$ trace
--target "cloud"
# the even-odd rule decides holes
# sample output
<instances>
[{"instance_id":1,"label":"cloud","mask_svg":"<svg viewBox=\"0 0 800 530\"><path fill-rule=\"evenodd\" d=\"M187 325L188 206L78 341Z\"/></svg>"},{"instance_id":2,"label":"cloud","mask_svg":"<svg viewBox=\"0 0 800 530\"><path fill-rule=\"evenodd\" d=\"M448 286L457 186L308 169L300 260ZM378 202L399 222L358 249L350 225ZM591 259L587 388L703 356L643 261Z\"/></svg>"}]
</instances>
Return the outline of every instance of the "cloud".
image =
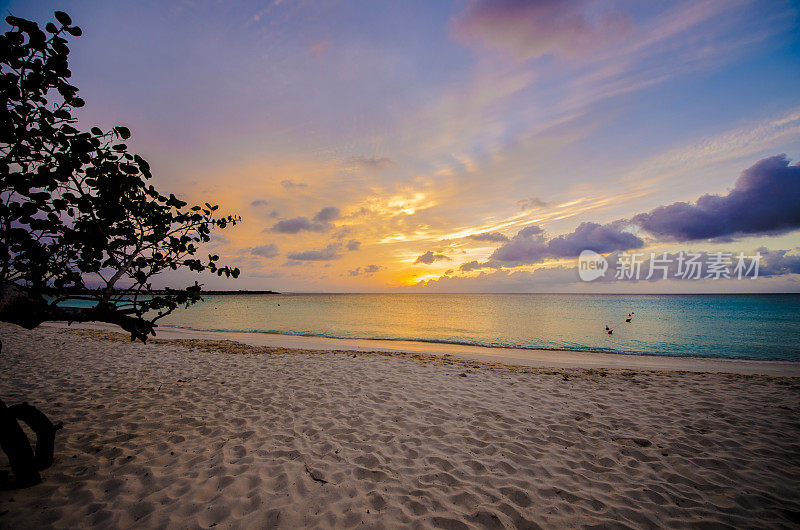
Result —
<instances>
[{"instance_id":1,"label":"cloud","mask_svg":"<svg viewBox=\"0 0 800 530\"><path fill-rule=\"evenodd\" d=\"M312 250L297 252L293 252L286 254L288 259L298 261L328 261L338 259L342 256L338 252L341 246L339 243L333 243L320 250Z\"/></svg>"},{"instance_id":2,"label":"cloud","mask_svg":"<svg viewBox=\"0 0 800 530\"><path fill-rule=\"evenodd\" d=\"M533 235L543 234L543 229L536 225L532 225L524 228L519 231L516 237L520 238L521 237L526 237L524 238L535 236Z\"/></svg>"},{"instance_id":3,"label":"cloud","mask_svg":"<svg viewBox=\"0 0 800 530\"><path fill-rule=\"evenodd\" d=\"M630 286L630 292L641 292L648 289L646 285L669 285L668 289L686 293L686 286L694 284L702 290L712 292L757 291L759 287L768 291L775 290L766 278L784 276L790 282L794 275L800 274L800 254L790 254L800 249L771 251L763 247L751 252L743 252L743 262L739 264L739 252L731 252L725 257L730 260L728 270L730 279L723 278L716 280L709 278L708 263L715 258L716 252L676 253L655 253L655 260L667 259L665 263L657 261L652 275L648 278L651 252L640 252L637 259L641 263L639 280L616 278L617 265L623 252L613 252L607 256L609 267L605 275L589 284L580 281L576 265L544 267L531 271L507 269L485 271L473 276L443 276L437 279L419 282L414 288L446 292L561 292L572 291L585 292L586 286L613 285L614 292L626 292L625 286ZM680 259L687 260L693 255L701 265L699 280L693 274L685 274L690 268ZM758 277L754 279L754 271L750 268L757 251L761 256ZM667 268L666 278L659 268L663 263ZM740 280L736 269L742 267ZM477 262L463 265L482 265Z\"/></svg>"},{"instance_id":4,"label":"cloud","mask_svg":"<svg viewBox=\"0 0 800 530\"><path fill-rule=\"evenodd\" d=\"M601 253L639 248L644 247L644 241L637 236L624 230L624 223L618 222L601 225L597 223L586 222L579 225L573 232L546 240L542 230L537 226L530 226L523 229L508 242L494 251L488 262L479 267L472 264L472 268L480 268L501 266L514 266L537 263L549 258L566 258L577 257L582 250L589 249Z\"/></svg>"},{"instance_id":5,"label":"cloud","mask_svg":"<svg viewBox=\"0 0 800 530\"><path fill-rule=\"evenodd\" d=\"M339 208L333 206L329 206L322 209L313 217L313 221L325 223L338 219L340 216L340 212Z\"/></svg>"},{"instance_id":6,"label":"cloud","mask_svg":"<svg viewBox=\"0 0 800 530\"><path fill-rule=\"evenodd\" d=\"M539 233L522 233L534 227L527 227L519 232L513 239L496 249L490 257L490 260L495 260L499 262L513 263L519 265L524 264L535 263L543 260L549 254L547 244L539 229Z\"/></svg>"},{"instance_id":7,"label":"cloud","mask_svg":"<svg viewBox=\"0 0 800 530\"><path fill-rule=\"evenodd\" d=\"M509 241L509 238L503 234L498 232L485 232L478 234L472 234L466 237L471 239L479 241L498 242L504 242Z\"/></svg>"},{"instance_id":8,"label":"cloud","mask_svg":"<svg viewBox=\"0 0 800 530\"><path fill-rule=\"evenodd\" d=\"M435 255L433 251L429 251L419 256L415 261L414 264L421 263L427 264L431 264L436 261L441 260L448 260L452 259L443 254L436 254Z\"/></svg>"},{"instance_id":9,"label":"cloud","mask_svg":"<svg viewBox=\"0 0 800 530\"><path fill-rule=\"evenodd\" d=\"M363 169L380 170L398 165L392 159L385 157L373 157L355 156L348 159L348 164Z\"/></svg>"},{"instance_id":10,"label":"cloud","mask_svg":"<svg viewBox=\"0 0 800 530\"><path fill-rule=\"evenodd\" d=\"M268 205L270 203L266 200L262 199L258 199L253 201L250 203L250 206L255 207L263 207Z\"/></svg>"},{"instance_id":11,"label":"cloud","mask_svg":"<svg viewBox=\"0 0 800 530\"><path fill-rule=\"evenodd\" d=\"M230 244L230 240L223 235L217 232L211 232L209 235L209 241L212 246L225 245Z\"/></svg>"},{"instance_id":12,"label":"cloud","mask_svg":"<svg viewBox=\"0 0 800 530\"><path fill-rule=\"evenodd\" d=\"M662 252L629 252L622 268L629 274L637 269L631 266L633 257L639 265L638 280L652 282L667 280L695 282L704 280L717 281L724 279L751 280L766 277L784 276L791 274L800 274L800 255L790 254L791 250L769 250L764 246L750 252L728 251L711 252L707 251L687 251L666 253ZM621 265L621 257L623 253L615 252L607 255L608 269L604 276L594 281L598 283L618 282L623 283L637 281L627 277L621 280L616 277ZM725 273L714 279L717 273L710 267L711 263L720 263ZM757 275L754 265L758 261ZM637 276L634 271L633 278ZM760 255L760 260L755 259Z\"/></svg>"},{"instance_id":13,"label":"cloud","mask_svg":"<svg viewBox=\"0 0 800 530\"><path fill-rule=\"evenodd\" d=\"M361 243L360 241L352 240L351 240L346 244L346 248L350 251L355 251L360 249Z\"/></svg>"},{"instance_id":14,"label":"cloud","mask_svg":"<svg viewBox=\"0 0 800 530\"><path fill-rule=\"evenodd\" d=\"M551 239L548 244L552 257L565 258L578 256L584 249L589 249L599 253L605 253L613 251L641 248L644 244L643 240L631 233L624 231L624 223L618 222L602 225L595 223L587 222L581 224L574 232Z\"/></svg>"},{"instance_id":15,"label":"cloud","mask_svg":"<svg viewBox=\"0 0 800 530\"><path fill-rule=\"evenodd\" d=\"M466 272L479 269L487 268L487 264L482 264L475 260L462 264L459 268L459 270Z\"/></svg>"},{"instance_id":16,"label":"cloud","mask_svg":"<svg viewBox=\"0 0 800 530\"><path fill-rule=\"evenodd\" d=\"M517 271L501 270L481 273L475 276L468 277L462 276L443 276L437 279L421 282L415 285L412 290L465 293L471 292L502 293L547 292L563 292L565 286L572 285L579 281L575 268L557 267L538 269L534 271Z\"/></svg>"},{"instance_id":17,"label":"cloud","mask_svg":"<svg viewBox=\"0 0 800 530\"><path fill-rule=\"evenodd\" d=\"M322 41L314 43L310 48L310 50L315 57L319 58L328 51L331 47L331 42L326 40L327 41Z\"/></svg>"},{"instance_id":18,"label":"cloud","mask_svg":"<svg viewBox=\"0 0 800 530\"><path fill-rule=\"evenodd\" d=\"M374 213L374 210L365 206L363 206L357 210L351 213L346 217L352 218L356 218L356 217L369 215Z\"/></svg>"},{"instance_id":19,"label":"cloud","mask_svg":"<svg viewBox=\"0 0 800 530\"><path fill-rule=\"evenodd\" d=\"M327 230L330 226L326 223L317 223L310 221L306 216L302 216L290 219L282 220L274 224L269 230L273 232L287 234L295 234L302 231L321 232Z\"/></svg>"},{"instance_id":20,"label":"cloud","mask_svg":"<svg viewBox=\"0 0 800 530\"><path fill-rule=\"evenodd\" d=\"M723 238L728 239L749 235L774 235L789 232L800 228L800 164L790 165L787 155L776 155L759 161L743 172L728 195L702 195L695 203L679 202L657 208L648 213L638 214L631 220L651 234L665 240L686 241Z\"/></svg>"},{"instance_id":21,"label":"cloud","mask_svg":"<svg viewBox=\"0 0 800 530\"><path fill-rule=\"evenodd\" d=\"M272 243L273 244L259 245L261 246L251 247L249 250L251 254L257 255L263 257L270 258L274 257L278 255L278 248L276 244Z\"/></svg>"},{"instance_id":22,"label":"cloud","mask_svg":"<svg viewBox=\"0 0 800 530\"><path fill-rule=\"evenodd\" d=\"M289 234L295 234L303 231L316 232L322 232L331 229L330 221L340 218L340 211L337 207L332 206L323 208L314 215L313 219L309 220L307 216L302 216L290 219L282 220L276 223L269 229L264 230L278 233ZM274 210L272 214L278 214Z\"/></svg>"},{"instance_id":23,"label":"cloud","mask_svg":"<svg viewBox=\"0 0 800 530\"><path fill-rule=\"evenodd\" d=\"M292 189L297 188L301 189L307 187L307 185L303 183L297 183L291 180L283 180L280 184L286 189Z\"/></svg>"},{"instance_id":24,"label":"cloud","mask_svg":"<svg viewBox=\"0 0 800 530\"><path fill-rule=\"evenodd\" d=\"M453 21L454 36L461 42L472 45L476 44L492 49L503 51L521 60L550 55L584 56L621 40L632 28L630 16L618 11L597 12L598 6L586 0L566 2L559 0L477 0Z\"/></svg>"},{"instance_id":25,"label":"cloud","mask_svg":"<svg viewBox=\"0 0 800 530\"><path fill-rule=\"evenodd\" d=\"M376 265L372 264L365 267L357 267L356 269L348 271L348 274L353 277L358 276L364 276L369 277L383 268L383 267Z\"/></svg>"},{"instance_id":26,"label":"cloud","mask_svg":"<svg viewBox=\"0 0 800 530\"><path fill-rule=\"evenodd\" d=\"M570 258L578 256L582 250L588 249L602 254L641 248L645 241L626 229L630 226L637 226L662 241L731 240L742 236L783 234L800 228L800 164L791 165L786 155L776 155L759 161L743 172L728 195L703 195L694 203L678 202L636 215L630 221L620 220L605 224L584 222L570 233L547 239L539 226L529 226L494 251L486 263L470 262L462 265L460 270L467 271L483 268L511 267L542 262L547 259Z\"/></svg>"},{"instance_id":27,"label":"cloud","mask_svg":"<svg viewBox=\"0 0 800 530\"><path fill-rule=\"evenodd\" d=\"M766 247L762 247L757 250L762 256L761 264L759 271L759 276L778 276L788 274L800 274L800 255L793 254L789 254L790 250L781 250L769 251ZM799 248L794 250L800 250Z\"/></svg>"},{"instance_id":28,"label":"cloud","mask_svg":"<svg viewBox=\"0 0 800 530\"><path fill-rule=\"evenodd\" d=\"M535 197L520 200L516 203L522 211L530 210L547 206L548 204L547 202Z\"/></svg>"}]
</instances>

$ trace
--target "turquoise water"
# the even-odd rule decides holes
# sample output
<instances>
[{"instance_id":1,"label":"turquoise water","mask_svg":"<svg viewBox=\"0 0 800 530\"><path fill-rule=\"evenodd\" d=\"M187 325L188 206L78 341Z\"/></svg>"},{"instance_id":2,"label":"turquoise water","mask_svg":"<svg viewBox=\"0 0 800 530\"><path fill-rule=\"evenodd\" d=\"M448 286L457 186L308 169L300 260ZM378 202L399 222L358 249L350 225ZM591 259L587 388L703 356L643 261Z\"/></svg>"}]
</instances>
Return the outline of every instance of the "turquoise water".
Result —
<instances>
[{"instance_id":1,"label":"turquoise water","mask_svg":"<svg viewBox=\"0 0 800 530\"><path fill-rule=\"evenodd\" d=\"M286 295L232 295L206 296L204 301L188 309L183 309L163 320L160 324L197 329L313 335L332 337L447 342L507 347L569 349L625 353L800 361L800 295L636 295L467 294L290 294ZM603 327L608 324L614 329L613 335L606 334ZM623 322L629 312L634 312L631 324Z\"/></svg>"}]
</instances>

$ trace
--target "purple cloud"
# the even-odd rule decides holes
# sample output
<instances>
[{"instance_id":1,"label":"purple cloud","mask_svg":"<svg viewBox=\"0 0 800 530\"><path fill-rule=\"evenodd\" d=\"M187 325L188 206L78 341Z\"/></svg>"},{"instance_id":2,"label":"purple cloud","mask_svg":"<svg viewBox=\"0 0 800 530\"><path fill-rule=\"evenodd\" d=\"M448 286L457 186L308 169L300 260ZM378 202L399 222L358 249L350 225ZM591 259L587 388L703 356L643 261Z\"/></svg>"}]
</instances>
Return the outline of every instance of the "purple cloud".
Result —
<instances>
[{"instance_id":1,"label":"purple cloud","mask_svg":"<svg viewBox=\"0 0 800 530\"><path fill-rule=\"evenodd\" d=\"M486 233L474 234L467 236L468 238L479 241L498 242L504 242L509 241L509 238L503 234L498 232L484 232Z\"/></svg>"},{"instance_id":2,"label":"purple cloud","mask_svg":"<svg viewBox=\"0 0 800 530\"><path fill-rule=\"evenodd\" d=\"M320 250L312 250L297 252L292 252L287 254L287 259L299 261L328 261L338 259L342 256L338 252L341 246L339 243L333 243Z\"/></svg>"},{"instance_id":3,"label":"purple cloud","mask_svg":"<svg viewBox=\"0 0 800 530\"><path fill-rule=\"evenodd\" d=\"M464 270L489 267L530 264L540 262L549 258L568 258L578 256L582 250L589 249L601 253L639 248L645 243L634 234L624 231L622 223L616 222L603 225L592 223L583 223L573 232L547 240L539 226L530 226L523 229L510 241L495 250L487 263L474 265L468 264L470 268Z\"/></svg>"},{"instance_id":4,"label":"purple cloud","mask_svg":"<svg viewBox=\"0 0 800 530\"><path fill-rule=\"evenodd\" d=\"M278 247L273 243L249 248L250 253L256 255L268 258L274 257L278 255Z\"/></svg>"},{"instance_id":5,"label":"purple cloud","mask_svg":"<svg viewBox=\"0 0 800 530\"><path fill-rule=\"evenodd\" d=\"M462 271L467 272L474 270L483 269L488 267L488 264L484 263L480 263L475 260L462 264L458 269Z\"/></svg>"},{"instance_id":6,"label":"purple cloud","mask_svg":"<svg viewBox=\"0 0 800 530\"><path fill-rule=\"evenodd\" d=\"M539 227L527 227L522 230L508 242L495 250L489 259L499 262L514 263L520 264L537 262L548 256L548 251L547 244Z\"/></svg>"},{"instance_id":7,"label":"purple cloud","mask_svg":"<svg viewBox=\"0 0 800 530\"><path fill-rule=\"evenodd\" d=\"M384 268L378 265L372 264L365 267L358 267L353 270L349 270L348 273L351 276L366 276L368 277Z\"/></svg>"},{"instance_id":8,"label":"purple cloud","mask_svg":"<svg viewBox=\"0 0 800 530\"><path fill-rule=\"evenodd\" d=\"M420 263L427 264L431 264L436 261L443 260L448 260L452 259L443 254L436 254L432 251L429 251L419 256L415 261L414 264Z\"/></svg>"},{"instance_id":9,"label":"purple cloud","mask_svg":"<svg viewBox=\"0 0 800 530\"><path fill-rule=\"evenodd\" d=\"M380 170L397 165L392 159L385 157L373 157L355 156L348 159L348 163L352 165L357 166L363 169L374 170Z\"/></svg>"},{"instance_id":10,"label":"purple cloud","mask_svg":"<svg viewBox=\"0 0 800 530\"><path fill-rule=\"evenodd\" d=\"M308 187L307 186L307 185L303 183L297 183L291 180L284 180L280 182L282 183L281 184L284 188L288 190L296 188L300 188L300 189Z\"/></svg>"},{"instance_id":11,"label":"purple cloud","mask_svg":"<svg viewBox=\"0 0 800 530\"><path fill-rule=\"evenodd\" d=\"M271 227L270 231L278 233L289 234L295 234L303 231L322 232L330 227L325 223L317 223L313 222L304 216L283 220L276 223Z\"/></svg>"},{"instance_id":12,"label":"purple cloud","mask_svg":"<svg viewBox=\"0 0 800 530\"><path fill-rule=\"evenodd\" d=\"M566 2L559 0L479 0L471 3L469 8L454 20L453 28L456 38L468 44L478 44L493 49L504 51L522 60L549 55L584 56L619 40L629 32L632 26L630 16L617 11L608 11L597 13L598 6L586 0Z\"/></svg>"},{"instance_id":13,"label":"purple cloud","mask_svg":"<svg viewBox=\"0 0 800 530\"><path fill-rule=\"evenodd\" d=\"M338 219L340 216L340 212L339 208L333 206L329 206L322 209L313 217L313 221L323 223L327 223L334 220Z\"/></svg>"},{"instance_id":14,"label":"purple cloud","mask_svg":"<svg viewBox=\"0 0 800 530\"><path fill-rule=\"evenodd\" d=\"M602 225L595 223L587 222L579 225L574 232L551 239L547 244L553 257L562 258L578 256L582 250L588 249L600 253L605 253L613 251L640 248L644 245L644 241L632 233L624 231L622 223L618 222Z\"/></svg>"},{"instance_id":15,"label":"purple cloud","mask_svg":"<svg viewBox=\"0 0 800 530\"><path fill-rule=\"evenodd\" d=\"M541 199L535 197L531 197L531 198L519 200L517 204L521 210L530 210L547 206L548 204L547 202Z\"/></svg>"},{"instance_id":16,"label":"purple cloud","mask_svg":"<svg viewBox=\"0 0 800 530\"><path fill-rule=\"evenodd\" d=\"M524 228L520 230L516 236L517 238L526 237L530 237L539 234L543 234L543 229L536 225L532 225Z\"/></svg>"},{"instance_id":17,"label":"purple cloud","mask_svg":"<svg viewBox=\"0 0 800 530\"><path fill-rule=\"evenodd\" d=\"M346 244L346 248L350 251L355 251L359 249L361 245L361 241L351 240Z\"/></svg>"},{"instance_id":18,"label":"purple cloud","mask_svg":"<svg viewBox=\"0 0 800 530\"><path fill-rule=\"evenodd\" d=\"M322 232L331 228L330 222L340 217L340 211L337 207L332 206L321 209L310 221L307 216L302 216L290 219L282 220L276 223L269 229L264 231L268 231L286 234L295 234L303 231L318 232Z\"/></svg>"},{"instance_id":19,"label":"purple cloud","mask_svg":"<svg viewBox=\"0 0 800 530\"><path fill-rule=\"evenodd\" d=\"M757 249L762 256L761 265L759 271L759 276L778 276L788 274L800 274L800 255L791 255L789 250L777 250L771 251L764 247Z\"/></svg>"},{"instance_id":20,"label":"purple cloud","mask_svg":"<svg viewBox=\"0 0 800 530\"><path fill-rule=\"evenodd\" d=\"M784 233L800 228L800 164L790 165L786 155L776 155L759 161L743 172L728 195L703 195L695 203L679 202L657 208L648 213L636 215L632 220L648 232L665 240L687 241L723 238L729 239L747 235L772 235Z\"/></svg>"}]
</instances>

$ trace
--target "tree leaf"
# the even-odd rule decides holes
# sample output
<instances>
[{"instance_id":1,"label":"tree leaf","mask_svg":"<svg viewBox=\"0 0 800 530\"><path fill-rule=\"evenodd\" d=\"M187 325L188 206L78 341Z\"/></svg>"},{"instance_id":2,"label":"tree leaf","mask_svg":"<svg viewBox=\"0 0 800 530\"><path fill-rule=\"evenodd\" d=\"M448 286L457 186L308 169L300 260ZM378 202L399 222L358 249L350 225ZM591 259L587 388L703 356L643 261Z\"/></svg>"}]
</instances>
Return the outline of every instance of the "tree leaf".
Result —
<instances>
[{"instance_id":1,"label":"tree leaf","mask_svg":"<svg viewBox=\"0 0 800 530\"><path fill-rule=\"evenodd\" d=\"M65 26L69 26L73 23L70 17L67 13L60 11L54 11L54 15L58 22Z\"/></svg>"}]
</instances>

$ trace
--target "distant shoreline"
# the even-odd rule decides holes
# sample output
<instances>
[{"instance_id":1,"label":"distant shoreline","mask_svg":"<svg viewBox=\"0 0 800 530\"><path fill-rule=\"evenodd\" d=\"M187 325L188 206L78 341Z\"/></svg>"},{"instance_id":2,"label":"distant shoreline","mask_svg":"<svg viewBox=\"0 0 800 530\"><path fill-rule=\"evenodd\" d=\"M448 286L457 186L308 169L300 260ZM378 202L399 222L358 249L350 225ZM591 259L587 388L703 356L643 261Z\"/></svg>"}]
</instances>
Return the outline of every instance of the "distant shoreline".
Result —
<instances>
[{"instance_id":1,"label":"distant shoreline","mask_svg":"<svg viewBox=\"0 0 800 530\"><path fill-rule=\"evenodd\" d=\"M200 290L201 295L256 295L279 294L288 294L269 290ZM138 292L139 295L161 295L170 292L180 291L182 289L175 289L168 291L165 289L156 289L146 291ZM87 289L68 294L79 295L89 295L97 293L97 290ZM123 289L113 291L116 294L137 294L137 292Z\"/></svg>"}]
</instances>

